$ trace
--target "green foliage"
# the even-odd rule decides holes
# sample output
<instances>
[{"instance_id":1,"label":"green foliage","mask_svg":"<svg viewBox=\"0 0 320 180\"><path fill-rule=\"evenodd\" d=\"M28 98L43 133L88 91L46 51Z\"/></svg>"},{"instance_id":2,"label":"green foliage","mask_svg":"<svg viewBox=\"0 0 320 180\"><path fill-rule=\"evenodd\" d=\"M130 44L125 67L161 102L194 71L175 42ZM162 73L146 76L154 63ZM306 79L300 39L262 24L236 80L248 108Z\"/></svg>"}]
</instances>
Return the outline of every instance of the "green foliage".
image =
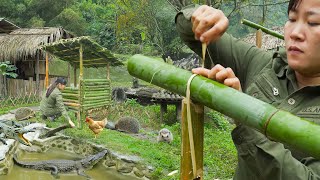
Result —
<instances>
[{"instance_id":1,"label":"green foliage","mask_svg":"<svg viewBox=\"0 0 320 180\"><path fill-rule=\"evenodd\" d=\"M36 16L32 17L29 21L29 26L32 27L44 27L45 25L45 21L41 18L39 16Z\"/></svg>"},{"instance_id":2,"label":"green foliage","mask_svg":"<svg viewBox=\"0 0 320 180\"><path fill-rule=\"evenodd\" d=\"M211 110L213 111L207 112L206 116L207 115L210 120L214 123L214 126L220 130L228 130L230 129L230 125L229 123L224 116L224 115L216 111L215 111Z\"/></svg>"},{"instance_id":3,"label":"green foliage","mask_svg":"<svg viewBox=\"0 0 320 180\"><path fill-rule=\"evenodd\" d=\"M11 78L16 78L18 76L15 72L17 69L15 65L13 65L8 61L3 61L5 62L0 62L0 74L6 76L13 77Z\"/></svg>"},{"instance_id":4,"label":"green foliage","mask_svg":"<svg viewBox=\"0 0 320 180\"><path fill-rule=\"evenodd\" d=\"M66 8L58 15L49 22L49 24L57 26L61 26L68 30L77 34L78 35L82 35L84 34L87 23L82 16L82 14L81 13L76 11L71 8Z\"/></svg>"}]
</instances>

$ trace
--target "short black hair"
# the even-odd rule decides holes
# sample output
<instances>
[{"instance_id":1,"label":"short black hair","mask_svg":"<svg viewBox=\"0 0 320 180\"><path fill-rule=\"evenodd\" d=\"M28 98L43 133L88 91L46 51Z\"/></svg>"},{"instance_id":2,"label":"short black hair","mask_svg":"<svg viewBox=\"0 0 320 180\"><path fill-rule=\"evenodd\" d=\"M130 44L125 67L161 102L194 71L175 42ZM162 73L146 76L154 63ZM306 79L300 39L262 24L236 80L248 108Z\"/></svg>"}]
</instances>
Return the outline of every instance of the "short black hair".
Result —
<instances>
[{"instance_id":1,"label":"short black hair","mask_svg":"<svg viewBox=\"0 0 320 180\"><path fill-rule=\"evenodd\" d=\"M59 83L63 85L64 85L68 84L67 83L66 79L62 77L58 77L56 81L55 81L58 85Z\"/></svg>"},{"instance_id":2,"label":"short black hair","mask_svg":"<svg viewBox=\"0 0 320 180\"><path fill-rule=\"evenodd\" d=\"M292 11L296 10L299 5L300 4L302 0L290 0L289 2L288 9L288 13L287 11L288 15L290 11Z\"/></svg>"}]
</instances>

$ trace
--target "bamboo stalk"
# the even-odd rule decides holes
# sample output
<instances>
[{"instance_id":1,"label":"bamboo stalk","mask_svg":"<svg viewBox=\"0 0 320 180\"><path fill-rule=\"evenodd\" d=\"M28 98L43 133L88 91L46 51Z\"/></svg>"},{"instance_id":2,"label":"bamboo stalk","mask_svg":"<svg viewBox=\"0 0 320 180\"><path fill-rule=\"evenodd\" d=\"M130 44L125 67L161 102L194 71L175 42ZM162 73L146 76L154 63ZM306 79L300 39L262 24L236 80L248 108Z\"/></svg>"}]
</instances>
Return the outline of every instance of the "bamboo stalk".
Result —
<instances>
[{"instance_id":1,"label":"bamboo stalk","mask_svg":"<svg viewBox=\"0 0 320 180\"><path fill-rule=\"evenodd\" d=\"M46 66L45 66L46 68L45 73L46 71L45 84L45 88L47 89L49 85L49 67L48 56L48 52L46 52L46 62L45 60Z\"/></svg>"},{"instance_id":2,"label":"bamboo stalk","mask_svg":"<svg viewBox=\"0 0 320 180\"><path fill-rule=\"evenodd\" d=\"M197 104L190 102L191 117L191 121L192 127L194 147L195 152L196 168L195 166L196 172L194 173L190 173L193 172L192 163L190 141L188 129L187 110L187 103L185 98L182 102L182 108L181 131L181 138L182 136L181 145L181 150L180 173L180 180L191 179L195 179L194 174L198 175L203 180L203 153L204 131L204 109L203 105Z\"/></svg>"},{"instance_id":3,"label":"bamboo stalk","mask_svg":"<svg viewBox=\"0 0 320 180\"><path fill-rule=\"evenodd\" d=\"M260 29L256 31L256 46L259 48L263 47L262 46L262 33L261 29Z\"/></svg>"},{"instance_id":4,"label":"bamboo stalk","mask_svg":"<svg viewBox=\"0 0 320 180\"><path fill-rule=\"evenodd\" d=\"M86 101L95 100L105 100L110 97L107 95L106 96L102 96L92 97L84 97L85 102Z\"/></svg>"},{"instance_id":5,"label":"bamboo stalk","mask_svg":"<svg viewBox=\"0 0 320 180\"><path fill-rule=\"evenodd\" d=\"M89 100L83 101L85 102L81 105L93 104L102 103L108 102L106 100L102 99L98 100L100 99L96 100Z\"/></svg>"},{"instance_id":6,"label":"bamboo stalk","mask_svg":"<svg viewBox=\"0 0 320 180\"><path fill-rule=\"evenodd\" d=\"M64 102L64 105L69 106L76 107L80 107L80 104L76 103L74 103Z\"/></svg>"},{"instance_id":7,"label":"bamboo stalk","mask_svg":"<svg viewBox=\"0 0 320 180\"><path fill-rule=\"evenodd\" d=\"M105 88L106 89L110 88L110 85L98 85L92 86L84 85L85 88Z\"/></svg>"},{"instance_id":8,"label":"bamboo stalk","mask_svg":"<svg viewBox=\"0 0 320 180\"><path fill-rule=\"evenodd\" d=\"M106 89L108 88L95 88L93 89L88 89L91 91L99 91L107 93L110 93L110 88Z\"/></svg>"},{"instance_id":9,"label":"bamboo stalk","mask_svg":"<svg viewBox=\"0 0 320 180\"><path fill-rule=\"evenodd\" d=\"M67 99L63 97L63 102L68 102L75 103L79 103L79 100L77 99Z\"/></svg>"},{"instance_id":10,"label":"bamboo stalk","mask_svg":"<svg viewBox=\"0 0 320 180\"><path fill-rule=\"evenodd\" d=\"M320 158L320 126L313 123L305 119L296 116L288 112L276 108L269 104L264 102L214 81L201 76L194 77L190 86L191 95L191 99L208 107L216 110L232 118L236 119L241 123L257 130L265 134L274 140L282 142L306 153L316 158ZM186 70L180 69L166 63L141 55L135 55L129 59L127 67L130 74L141 79L171 91L180 95L185 96L187 82L192 74Z\"/></svg>"},{"instance_id":11,"label":"bamboo stalk","mask_svg":"<svg viewBox=\"0 0 320 180\"><path fill-rule=\"evenodd\" d=\"M256 29L258 30L260 29L264 32L280 39L284 40L284 36L275 31L269 29L260 25L245 19L242 19L241 22L243 24Z\"/></svg>"},{"instance_id":12,"label":"bamboo stalk","mask_svg":"<svg viewBox=\"0 0 320 180\"><path fill-rule=\"evenodd\" d=\"M105 93L98 93L100 94L96 93L97 94L91 93L87 93L86 92L85 97L93 97L104 96L108 95Z\"/></svg>"},{"instance_id":13,"label":"bamboo stalk","mask_svg":"<svg viewBox=\"0 0 320 180\"><path fill-rule=\"evenodd\" d=\"M104 79L84 79L84 81L85 83L90 82L110 82L108 80Z\"/></svg>"},{"instance_id":14,"label":"bamboo stalk","mask_svg":"<svg viewBox=\"0 0 320 180\"><path fill-rule=\"evenodd\" d=\"M64 91L62 94L64 98L64 96L69 97L67 96L74 97L79 97L79 94L65 93Z\"/></svg>"},{"instance_id":15,"label":"bamboo stalk","mask_svg":"<svg viewBox=\"0 0 320 180\"><path fill-rule=\"evenodd\" d=\"M104 85L110 85L110 83L108 82L85 82L84 85L87 86L91 86Z\"/></svg>"}]
</instances>

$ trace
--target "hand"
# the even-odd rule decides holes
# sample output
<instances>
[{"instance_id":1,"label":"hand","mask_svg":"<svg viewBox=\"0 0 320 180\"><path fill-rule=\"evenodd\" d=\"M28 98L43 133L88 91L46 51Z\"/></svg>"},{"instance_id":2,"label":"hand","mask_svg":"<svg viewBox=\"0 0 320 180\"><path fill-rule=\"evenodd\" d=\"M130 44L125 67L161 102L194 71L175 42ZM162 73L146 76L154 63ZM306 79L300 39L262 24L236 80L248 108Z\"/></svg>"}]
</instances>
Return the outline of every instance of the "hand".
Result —
<instances>
[{"instance_id":1,"label":"hand","mask_svg":"<svg viewBox=\"0 0 320 180\"><path fill-rule=\"evenodd\" d=\"M75 124L70 120L68 121L71 127L74 128L75 126Z\"/></svg>"},{"instance_id":2,"label":"hand","mask_svg":"<svg viewBox=\"0 0 320 180\"><path fill-rule=\"evenodd\" d=\"M227 29L229 24L229 21L222 11L206 5L202 5L192 14L191 21L193 26L192 29L195 34L195 39L197 39L208 44L211 42L215 41L220 38Z\"/></svg>"},{"instance_id":3,"label":"hand","mask_svg":"<svg viewBox=\"0 0 320 180\"><path fill-rule=\"evenodd\" d=\"M242 91L241 86L240 80L236 77L232 69L228 67L229 68L225 68L219 64L216 64L211 70L204 68L198 68L192 69L192 73L201 75L210 79L214 80L237 90Z\"/></svg>"}]
</instances>

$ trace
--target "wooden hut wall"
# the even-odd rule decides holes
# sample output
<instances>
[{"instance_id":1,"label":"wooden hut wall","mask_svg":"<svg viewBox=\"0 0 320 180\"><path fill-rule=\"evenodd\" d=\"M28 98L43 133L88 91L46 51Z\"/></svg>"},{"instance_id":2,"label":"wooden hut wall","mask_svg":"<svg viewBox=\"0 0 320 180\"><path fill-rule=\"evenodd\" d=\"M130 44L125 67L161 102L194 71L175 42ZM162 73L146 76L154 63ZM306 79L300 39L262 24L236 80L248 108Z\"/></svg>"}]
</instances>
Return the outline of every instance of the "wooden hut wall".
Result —
<instances>
[{"instance_id":1,"label":"wooden hut wall","mask_svg":"<svg viewBox=\"0 0 320 180\"><path fill-rule=\"evenodd\" d=\"M17 79L6 78L7 84L7 95L10 96L23 96L33 94L37 94L37 90L36 80L35 82L31 77L29 80ZM40 80L40 84L39 89L40 89L40 93L44 91L42 90L45 90L45 82L44 80ZM53 83L54 82L56 78L51 78L50 77L49 82ZM41 96L41 94L38 94L39 95Z\"/></svg>"}]
</instances>

